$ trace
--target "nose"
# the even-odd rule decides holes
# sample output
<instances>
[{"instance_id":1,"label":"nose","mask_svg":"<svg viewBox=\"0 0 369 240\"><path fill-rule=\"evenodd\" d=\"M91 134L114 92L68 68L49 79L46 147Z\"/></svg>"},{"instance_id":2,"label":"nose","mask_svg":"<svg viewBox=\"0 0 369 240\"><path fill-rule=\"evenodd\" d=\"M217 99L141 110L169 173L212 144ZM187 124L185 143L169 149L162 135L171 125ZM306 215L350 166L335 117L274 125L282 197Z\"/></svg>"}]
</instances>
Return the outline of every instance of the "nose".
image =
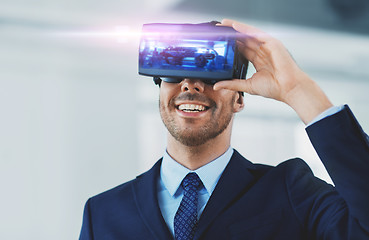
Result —
<instances>
[{"instance_id":1,"label":"nose","mask_svg":"<svg viewBox=\"0 0 369 240\"><path fill-rule=\"evenodd\" d=\"M184 92L196 92L201 93L204 91L205 83L198 79L193 79L185 78L181 83L181 91Z\"/></svg>"}]
</instances>

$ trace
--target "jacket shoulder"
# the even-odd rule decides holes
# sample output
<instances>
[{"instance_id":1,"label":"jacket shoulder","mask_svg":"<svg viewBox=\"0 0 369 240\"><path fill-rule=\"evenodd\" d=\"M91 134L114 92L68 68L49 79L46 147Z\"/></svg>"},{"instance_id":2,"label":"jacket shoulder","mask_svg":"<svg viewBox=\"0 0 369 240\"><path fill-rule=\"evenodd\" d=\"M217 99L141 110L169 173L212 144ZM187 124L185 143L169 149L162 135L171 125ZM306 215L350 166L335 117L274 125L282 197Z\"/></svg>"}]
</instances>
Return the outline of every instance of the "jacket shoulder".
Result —
<instances>
[{"instance_id":1,"label":"jacket shoulder","mask_svg":"<svg viewBox=\"0 0 369 240\"><path fill-rule=\"evenodd\" d=\"M248 169L248 170L257 180L269 174L276 174L280 176L283 176L287 178L292 178L297 177L302 174L313 174L310 168L304 160L300 158L293 158L282 162L276 166L269 165L260 163L253 163L245 158L235 150L235 154L234 157L239 160L238 162Z\"/></svg>"},{"instance_id":2,"label":"jacket shoulder","mask_svg":"<svg viewBox=\"0 0 369 240\"><path fill-rule=\"evenodd\" d=\"M139 184L142 179L155 174L160 166L160 159L151 169L137 176L136 178L121 184L117 186L96 195L90 198L88 201L94 205L103 206L114 206L114 204L124 205L125 204L133 204L134 200L134 194L133 189L135 185Z\"/></svg>"},{"instance_id":3,"label":"jacket shoulder","mask_svg":"<svg viewBox=\"0 0 369 240\"><path fill-rule=\"evenodd\" d=\"M125 202L132 198L132 184L138 179L135 179L128 181L110 189L96 195L90 198L89 201L92 205L101 207L104 206L111 206L116 203L121 202Z\"/></svg>"}]
</instances>

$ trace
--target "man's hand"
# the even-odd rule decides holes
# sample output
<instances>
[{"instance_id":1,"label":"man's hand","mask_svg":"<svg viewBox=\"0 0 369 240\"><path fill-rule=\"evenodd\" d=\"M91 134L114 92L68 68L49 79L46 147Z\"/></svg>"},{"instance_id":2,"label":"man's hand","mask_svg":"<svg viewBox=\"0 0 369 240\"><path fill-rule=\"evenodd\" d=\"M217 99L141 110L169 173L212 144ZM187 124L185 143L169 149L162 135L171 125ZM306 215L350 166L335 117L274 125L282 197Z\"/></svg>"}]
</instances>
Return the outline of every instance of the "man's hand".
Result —
<instances>
[{"instance_id":1,"label":"man's hand","mask_svg":"<svg viewBox=\"0 0 369 240\"><path fill-rule=\"evenodd\" d=\"M299 68L287 50L280 41L276 39L264 32L251 26L227 19L223 19L221 26L228 26L233 28L240 33L237 43L240 52L254 65L256 72L252 77L246 80L236 79L229 81L220 81L214 85L214 90L224 89L228 89L236 91L242 91L251 94L271 98L286 103L294 109L306 125L322 112L333 105L328 98L316 83L306 74Z\"/></svg>"}]
</instances>

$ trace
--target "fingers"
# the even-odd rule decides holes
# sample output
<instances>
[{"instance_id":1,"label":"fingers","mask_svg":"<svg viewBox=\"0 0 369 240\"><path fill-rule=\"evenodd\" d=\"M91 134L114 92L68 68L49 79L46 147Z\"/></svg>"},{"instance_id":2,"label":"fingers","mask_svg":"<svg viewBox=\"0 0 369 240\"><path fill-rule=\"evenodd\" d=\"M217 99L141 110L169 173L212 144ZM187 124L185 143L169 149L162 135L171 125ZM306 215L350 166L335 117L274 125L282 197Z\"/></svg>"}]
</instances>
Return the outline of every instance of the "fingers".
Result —
<instances>
[{"instance_id":1,"label":"fingers","mask_svg":"<svg viewBox=\"0 0 369 240\"><path fill-rule=\"evenodd\" d=\"M264 41L269 38L271 36L261 30L253 26L242 23L229 19L223 19L220 25L222 26L226 26L234 28L237 31L250 37L252 37L257 39L260 41Z\"/></svg>"},{"instance_id":2,"label":"fingers","mask_svg":"<svg viewBox=\"0 0 369 240\"><path fill-rule=\"evenodd\" d=\"M275 40L271 36L264 32L250 25L245 24L229 19L223 19L221 24L218 25L232 27L239 32L238 38L237 42L239 50L248 60L252 62L256 69L257 68L264 63L270 57L268 54L272 51L268 48L274 44L270 44Z\"/></svg>"},{"instance_id":3,"label":"fingers","mask_svg":"<svg viewBox=\"0 0 369 240\"><path fill-rule=\"evenodd\" d=\"M264 54L261 50L261 46L263 45L259 43L251 40L249 40L246 45L244 42L238 41L237 43L238 49L241 54L245 56L245 58L252 62L255 67L256 68L257 68L259 64L257 63L263 58L261 58Z\"/></svg>"},{"instance_id":4,"label":"fingers","mask_svg":"<svg viewBox=\"0 0 369 240\"><path fill-rule=\"evenodd\" d=\"M230 19L223 19L219 25L231 27L234 27L232 25L234 21Z\"/></svg>"}]
</instances>

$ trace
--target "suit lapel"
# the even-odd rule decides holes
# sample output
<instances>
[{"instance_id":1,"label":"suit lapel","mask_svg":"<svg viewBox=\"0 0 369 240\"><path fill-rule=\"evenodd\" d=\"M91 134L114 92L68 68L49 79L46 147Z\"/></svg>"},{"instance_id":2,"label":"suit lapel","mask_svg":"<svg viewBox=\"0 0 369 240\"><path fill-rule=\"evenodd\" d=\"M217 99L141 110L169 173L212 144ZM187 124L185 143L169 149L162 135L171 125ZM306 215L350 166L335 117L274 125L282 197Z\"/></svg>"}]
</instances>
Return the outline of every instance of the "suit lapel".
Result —
<instances>
[{"instance_id":1,"label":"suit lapel","mask_svg":"<svg viewBox=\"0 0 369 240\"><path fill-rule=\"evenodd\" d=\"M139 176L134 183L132 188L136 203L141 216L147 227L150 231L155 237L155 239L161 240L166 239L172 239L171 234L163 218L160 210L158 201L157 196L157 183L160 171L161 161L160 159L149 171Z\"/></svg>"},{"instance_id":2,"label":"suit lapel","mask_svg":"<svg viewBox=\"0 0 369 240\"><path fill-rule=\"evenodd\" d=\"M235 150L229 163L223 173L202 214L200 218L199 223L194 239L199 239L204 232L207 228L223 209L226 207L242 193L244 193L250 186L253 181L253 176L249 173L248 168L254 168L252 164L244 158Z\"/></svg>"}]
</instances>

